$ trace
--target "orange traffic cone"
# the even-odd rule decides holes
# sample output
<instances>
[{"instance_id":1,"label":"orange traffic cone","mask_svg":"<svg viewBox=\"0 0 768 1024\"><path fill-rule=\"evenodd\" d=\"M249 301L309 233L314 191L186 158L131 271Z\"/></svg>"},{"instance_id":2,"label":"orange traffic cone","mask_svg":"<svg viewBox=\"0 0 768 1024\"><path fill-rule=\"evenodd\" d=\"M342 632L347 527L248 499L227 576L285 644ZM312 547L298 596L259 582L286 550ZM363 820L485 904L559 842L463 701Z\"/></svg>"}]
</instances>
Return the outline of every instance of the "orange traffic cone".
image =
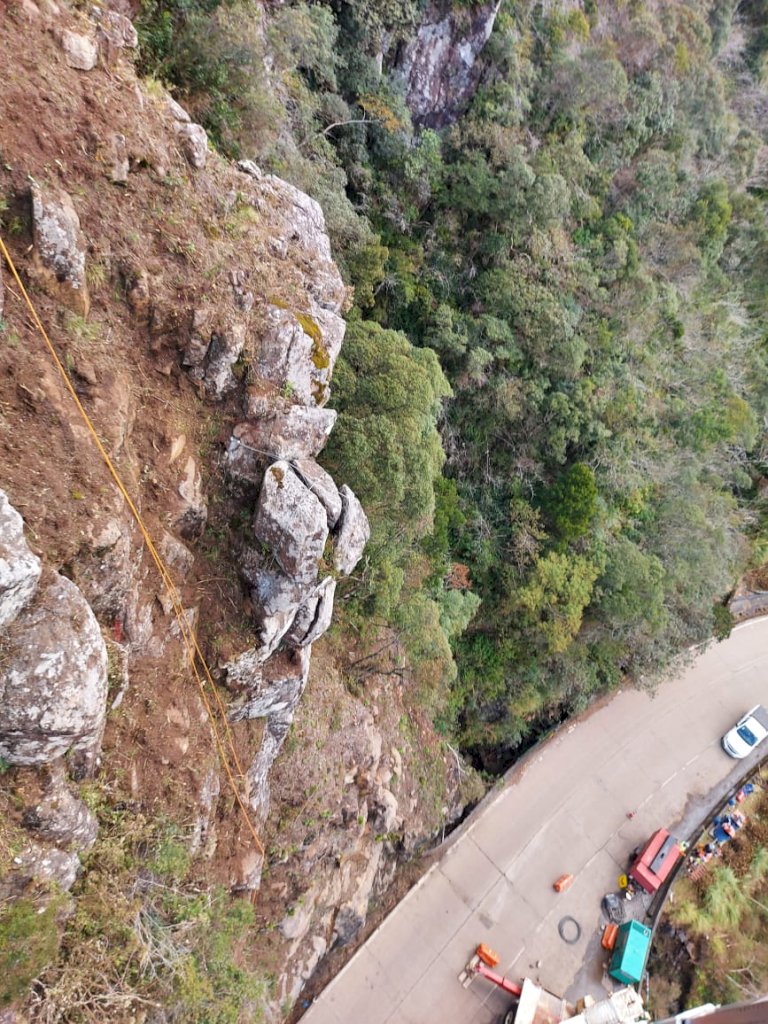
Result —
<instances>
[{"instance_id":1,"label":"orange traffic cone","mask_svg":"<svg viewBox=\"0 0 768 1024\"><path fill-rule=\"evenodd\" d=\"M557 879L553 884L554 890L559 893L567 889L572 883L575 877L571 874L564 874Z\"/></svg>"}]
</instances>

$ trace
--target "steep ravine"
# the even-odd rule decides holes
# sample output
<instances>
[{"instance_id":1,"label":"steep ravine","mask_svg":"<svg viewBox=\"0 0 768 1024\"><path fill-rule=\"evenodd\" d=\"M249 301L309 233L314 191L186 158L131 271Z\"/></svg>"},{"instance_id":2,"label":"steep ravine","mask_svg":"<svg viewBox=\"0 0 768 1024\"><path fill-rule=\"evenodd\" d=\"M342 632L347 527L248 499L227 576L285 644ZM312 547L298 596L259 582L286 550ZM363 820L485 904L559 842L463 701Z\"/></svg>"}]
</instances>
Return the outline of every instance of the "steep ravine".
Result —
<instances>
[{"instance_id":1,"label":"steep ravine","mask_svg":"<svg viewBox=\"0 0 768 1024\"><path fill-rule=\"evenodd\" d=\"M344 669L367 650L337 631L331 644L321 638L333 621L334 599L362 556L369 531L364 510L343 480L333 481L315 461L333 427L332 374L343 340L347 292L332 258L322 212L309 197L245 160L235 167L209 149L204 131L159 87L141 85L133 70L134 31L127 17L109 10L88 15L52 0L20 0L0 15L0 53L13 56L0 101L2 236L77 393L175 583L185 619L195 629L231 726L243 796L267 855L260 854L229 791L174 607L137 526L75 407L6 266L2 266L0 357L0 742L3 826L0 836L0 884L6 900L31 899L42 914L57 891L79 893L102 819L173 823L198 888L222 884L230 893L250 894L257 915L246 957L270 979L262 1009L268 1020L281 1020L326 951L352 941L399 864L462 811L461 771L422 715L412 709L399 675L371 674L360 688ZM42 1019L40 986L36 1002L16 993L17 1020ZM136 1020L129 986L109 1012L109 1020ZM58 909L60 931L74 912L72 903ZM184 1019L161 1007L153 1021Z\"/></svg>"}]
</instances>

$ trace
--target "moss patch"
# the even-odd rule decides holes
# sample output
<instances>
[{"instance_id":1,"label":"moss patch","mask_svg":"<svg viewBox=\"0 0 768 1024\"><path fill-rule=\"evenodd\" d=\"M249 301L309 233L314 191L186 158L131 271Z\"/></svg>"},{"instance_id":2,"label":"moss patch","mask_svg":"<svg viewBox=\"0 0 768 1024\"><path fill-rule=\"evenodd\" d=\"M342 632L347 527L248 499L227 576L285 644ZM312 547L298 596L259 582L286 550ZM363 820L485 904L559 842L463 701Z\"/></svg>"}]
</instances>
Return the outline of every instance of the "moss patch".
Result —
<instances>
[{"instance_id":1,"label":"moss patch","mask_svg":"<svg viewBox=\"0 0 768 1024\"><path fill-rule=\"evenodd\" d=\"M32 899L22 898L5 909L0 916L0 1008L8 1005L25 993L33 979L37 977L45 967L56 959L60 938L56 919L63 897L56 897L42 910Z\"/></svg>"}]
</instances>

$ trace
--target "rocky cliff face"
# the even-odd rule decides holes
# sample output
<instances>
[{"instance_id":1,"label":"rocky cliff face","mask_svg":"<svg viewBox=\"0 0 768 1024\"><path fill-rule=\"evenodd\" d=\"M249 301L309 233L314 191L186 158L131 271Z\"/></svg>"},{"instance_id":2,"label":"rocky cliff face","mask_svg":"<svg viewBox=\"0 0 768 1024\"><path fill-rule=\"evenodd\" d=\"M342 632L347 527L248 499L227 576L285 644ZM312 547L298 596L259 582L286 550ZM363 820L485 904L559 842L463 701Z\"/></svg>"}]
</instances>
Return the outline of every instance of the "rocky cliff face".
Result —
<instances>
[{"instance_id":1,"label":"rocky cliff face","mask_svg":"<svg viewBox=\"0 0 768 1024\"><path fill-rule=\"evenodd\" d=\"M369 532L365 511L344 481L334 481L316 461L334 425L331 378L343 341L347 292L332 258L321 209L312 199L248 161L233 166L209 150L205 134L165 92L137 82L130 57L137 41L128 17L113 10L87 15L52 0L23 0L0 20L0 51L14 55L15 73L0 97L2 234L102 445L114 462L174 583L170 595L158 575L145 539L106 468L5 267L0 270L0 748L6 804L24 845L12 858L0 856L0 890L11 897L39 884L71 888L96 837L97 821L77 792L78 782L94 776L102 798L149 820L161 816L192 823L188 846L208 879L236 891L257 891L264 929L253 942L253 956L271 956L282 965L266 1016L277 1021L328 950L351 942L366 919L369 899L388 885L401 851L411 852L458 807L458 774L429 748L427 724L408 721L397 677L376 679L361 700L351 692L322 637L332 623L335 596L363 555ZM244 776L244 795L267 851L265 862L232 805L183 640L194 627L224 707Z\"/></svg>"},{"instance_id":2,"label":"rocky cliff face","mask_svg":"<svg viewBox=\"0 0 768 1024\"><path fill-rule=\"evenodd\" d=\"M502 0L493 1L456 10L442 3L429 6L420 21L414 36L399 46L391 62L392 74L404 83L407 102L415 124L436 128L445 127L466 109L477 86L480 75L479 57L492 31Z\"/></svg>"}]
</instances>

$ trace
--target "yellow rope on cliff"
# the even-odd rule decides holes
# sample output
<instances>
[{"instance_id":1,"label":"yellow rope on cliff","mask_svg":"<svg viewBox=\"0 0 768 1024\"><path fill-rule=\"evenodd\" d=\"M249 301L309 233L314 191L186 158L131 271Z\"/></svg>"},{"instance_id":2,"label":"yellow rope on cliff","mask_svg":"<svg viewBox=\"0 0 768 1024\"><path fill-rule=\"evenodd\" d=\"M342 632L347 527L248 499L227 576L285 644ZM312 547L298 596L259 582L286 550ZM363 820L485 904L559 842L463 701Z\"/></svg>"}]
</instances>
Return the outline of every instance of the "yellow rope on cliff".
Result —
<instances>
[{"instance_id":1,"label":"yellow rope on cliff","mask_svg":"<svg viewBox=\"0 0 768 1024\"><path fill-rule=\"evenodd\" d=\"M121 479L113 462L101 441L90 418L85 410L26 290L2 237L0 235L0 252L4 258L32 316L33 320L45 342L62 379L118 488L131 511L173 604L173 608L214 734L216 746L230 786L249 830L260 853L264 856L265 850L254 826L235 779L206 689L206 680L213 694L221 715L233 760L240 778L245 777L238 757L224 707L195 634L188 621L177 589L143 522L140 514ZM201 677L197 663L202 667L205 678Z\"/></svg>"}]
</instances>

